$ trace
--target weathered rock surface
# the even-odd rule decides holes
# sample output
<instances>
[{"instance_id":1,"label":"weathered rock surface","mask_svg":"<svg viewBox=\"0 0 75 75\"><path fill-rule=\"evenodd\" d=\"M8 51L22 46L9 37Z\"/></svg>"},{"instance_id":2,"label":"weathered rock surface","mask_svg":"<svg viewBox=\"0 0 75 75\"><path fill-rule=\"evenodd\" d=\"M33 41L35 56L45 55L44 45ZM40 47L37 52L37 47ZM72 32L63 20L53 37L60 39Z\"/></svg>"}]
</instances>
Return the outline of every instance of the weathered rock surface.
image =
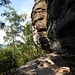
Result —
<instances>
[{"instance_id":1,"label":"weathered rock surface","mask_svg":"<svg viewBox=\"0 0 75 75\"><path fill-rule=\"evenodd\" d=\"M47 50L51 50L48 42L47 33L47 24L46 26L47 22L47 5L46 0L35 0L35 2L32 12L31 16L32 18L32 23L34 27L34 31L33 35L34 41L37 46L42 48L43 49Z\"/></svg>"},{"instance_id":2,"label":"weathered rock surface","mask_svg":"<svg viewBox=\"0 0 75 75\"><path fill-rule=\"evenodd\" d=\"M55 51L59 53L59 54L63 54L64 59L68 61L70 69L72 69L73 73L73 75L75 75L75 63L74 65L75 59L75 0L35 0L35 3L33 8L31 18L32 16L32 22L34 29L33 35L34 41L37 46L42 48L43 50L47 50L51 52L54 52Z\"/></svg>"},{"instance_id":3,"label":"weathered rock surface","mask_svg":"<svg viewBox=\"0 0 75 75\"><path fill-rule=\"evenodd\" d=\"M51 37L53 41L52 41L53 43L56 39L57 40L60 42L61 48L66 50L67 52L71 53L75 53L75 0L61 0L63 1L59 0L51 0L53 1L47 0L48 2L47 17L48 15L47 20L47 25L48 31L48 35L50 38L51 40Z\"/></svg>"},{"instance_id":4,"label":"weathered rock surface","mask_svg":"<svg viewBox=\"0 0 75 75\"><path fill-rule=\"evenodd\" d=\"M70 68L68 66L68 62L64 60L64 59L60 57L61 56L53 53L51 54L49 54L44 57L37 58L37 59L29 62L25 65L18 69L14 75L72 75L70 71Z\"/></svg>"},{"instance_id":5,"label":"weathered rock surface","mask_svg":"<svg viewBox=\"0 0 75 75\"><path fill-rule=\"evenodd\" d=\"M35 44L45 50L50 50L48 51L55 50L59 50L64 49L64 50L69 52L70 54L70 52L75 53L75 24L74 26L75 22L75 0L61 0L63 1L59 0L35 0L35 3L33 8L31 18L32 16L32 23L34 27L34 31L33 36ZM35 40L36 39L38 40Z\"/></svg>"}]
</instances>

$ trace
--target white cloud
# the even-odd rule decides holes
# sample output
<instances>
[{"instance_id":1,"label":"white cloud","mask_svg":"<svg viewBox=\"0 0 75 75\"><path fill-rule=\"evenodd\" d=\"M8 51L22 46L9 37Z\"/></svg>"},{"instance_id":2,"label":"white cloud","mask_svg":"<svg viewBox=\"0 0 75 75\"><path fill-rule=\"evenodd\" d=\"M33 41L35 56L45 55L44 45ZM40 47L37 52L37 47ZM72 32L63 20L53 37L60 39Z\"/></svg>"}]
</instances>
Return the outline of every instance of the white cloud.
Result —
<instances>
[{"instance_id":1,"label":"white cloud","mask_svg":"<svg viewBox=\"0 0 75 75\"><path fill-rule=\"evenodd\" d=\"M0 30L0 44L4 44L3 36L5 36L6 35L4 31L2 30Z\"/></svg>"}]
</instances>

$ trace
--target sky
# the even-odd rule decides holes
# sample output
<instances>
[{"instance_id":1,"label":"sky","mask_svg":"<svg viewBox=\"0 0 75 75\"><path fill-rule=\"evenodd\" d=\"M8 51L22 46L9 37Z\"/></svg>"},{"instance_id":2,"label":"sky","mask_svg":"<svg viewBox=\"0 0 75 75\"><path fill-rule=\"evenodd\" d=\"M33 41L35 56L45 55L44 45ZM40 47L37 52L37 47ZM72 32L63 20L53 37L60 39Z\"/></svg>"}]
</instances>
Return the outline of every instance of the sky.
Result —
<instances>
[{"instance_id":1,"label":"sky","mask_svg":"<svg viewBox=\"0 0 75 75\"><path fill-rule=\"evenodd\" d=\"M34 2L34 0L11 0L11 2L10 6L14 8L18 13L27 13L28 15L28 17L30 17L32 9ZM0 44L7 44L5 43L4 43L3 36L5 36L5 32L4 31L0 29ZM4 7L0 7L0 14L7 8ZM5 22L3 17L0 16L0 21L1 19L4 23Z\"/></svg>"}]
</instances>

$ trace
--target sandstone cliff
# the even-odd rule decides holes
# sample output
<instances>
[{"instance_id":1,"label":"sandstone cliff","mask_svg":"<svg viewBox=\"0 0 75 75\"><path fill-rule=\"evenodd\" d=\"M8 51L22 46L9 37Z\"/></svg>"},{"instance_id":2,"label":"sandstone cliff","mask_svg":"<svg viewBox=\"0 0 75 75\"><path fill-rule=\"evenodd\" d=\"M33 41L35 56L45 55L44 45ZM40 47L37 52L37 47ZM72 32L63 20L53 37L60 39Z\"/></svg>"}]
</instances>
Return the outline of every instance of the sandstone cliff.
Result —
<instances>
[{"instance_id":1,"label":"sandstone cliff","mask_svg":"<svg viewBox=\"0 0 75 75\"><path fill-rule=\"evenodd\" d=\"M32 18L32 22L34 29L33 35L34 41L37 46L42 48L42 49L47 51L47 50L51 52L52 54L52 52L56 52L60 54L61 56L62 57L69 62L69 66L70 68L73 72L74 74L75 68L74 69L75 65L74 63L75 61L75 0L35 0L35 2L32 12L31 16Z\"/></svg>"},{"instance_id":2,"label":"sandstone cliff","mask_svg":"<svg viewBox=\"0 0 75 75\"><path fill-rule=\"evenodd\" d=\"M63 50L68 50L68 52L70 52L75 53L74 48L75 50L75 24L74 26L75 22L75 0L61 0L63 1L59 0L35 0L35 3L33 8L31 18L32 16L32 23L34 27L34 31L33 36L35 44L39 47L40 47L45 50L56 50L60 49L61 51L61 47Z\"/></svg>"}]
</instances>

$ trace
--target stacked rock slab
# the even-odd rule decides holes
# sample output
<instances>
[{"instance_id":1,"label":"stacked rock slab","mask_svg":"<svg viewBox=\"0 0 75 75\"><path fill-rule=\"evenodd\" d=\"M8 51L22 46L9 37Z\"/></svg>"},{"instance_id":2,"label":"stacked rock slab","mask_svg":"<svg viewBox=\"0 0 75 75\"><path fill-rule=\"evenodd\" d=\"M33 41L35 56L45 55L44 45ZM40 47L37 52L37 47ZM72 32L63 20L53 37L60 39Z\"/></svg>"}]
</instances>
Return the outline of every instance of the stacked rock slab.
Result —
<instances>
[{"instance_id":1,"label":"stacked rock slab","mask_svg":"<svg viewBox=\"0 0 75 75\"><path fill-rule=\"evenodd\" d=\"M32 23L34 27L33 37L35 44L43 49L48 50L50 50L50 45L48 41L47 34L47 24L46 26L47 22L47 5L46 0L35 0L35 2L32 12L31 16L32 18Z\"/></svg>"},{"instance_id":2,"label":"stacked rock slab","mask_svg":"<svg viewBox=\"0 0 75 75\"><path fill-rule=\"evenodd\" d=\"M51 52L53 52L53 50L60 50L61 48L60 42L56 39L56 35L55 35L54 34L56 33L52 32L53 34L50 38L50 36L48 36L48 30L49 32L48 28L49 30L48 25L48 19L49 15L48 14L48 3L47 2L49 1L45 0L35 0L35 2L34 7L33 7L31 16L32 20L32 24L34 28L33 37L34 41L36 45L37 46L41 47L43 50L47 50ZM54 35L54 37L52 37L53 35Z\"/></svg>"}]
</instances>

